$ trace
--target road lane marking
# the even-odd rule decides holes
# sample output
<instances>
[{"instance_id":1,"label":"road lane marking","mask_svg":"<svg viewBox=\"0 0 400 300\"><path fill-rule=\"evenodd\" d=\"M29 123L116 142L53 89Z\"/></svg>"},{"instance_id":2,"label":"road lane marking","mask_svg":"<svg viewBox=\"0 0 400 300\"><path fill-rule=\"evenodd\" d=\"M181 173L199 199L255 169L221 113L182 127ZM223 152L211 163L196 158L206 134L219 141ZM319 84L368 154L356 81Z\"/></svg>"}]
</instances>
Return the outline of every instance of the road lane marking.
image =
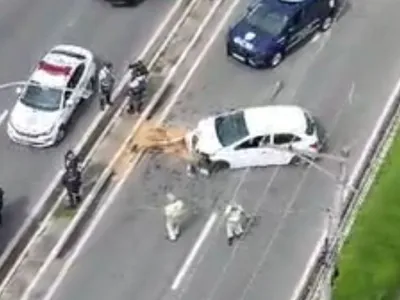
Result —
<instances>
[{"instance_id":1,"label":"road lane marking","mask_svg":"<svg viewBox=\"0 0 400 300\"><path fill-rule=\"evenodd\" d=\"M192 264L195 258L200 250L202 245L205 241L207 237L212 229L216 221L218 216L218 212L213 212L210 216L194 245L175 278L171 286L171 290L177 290L185 276Z\"/></svg>"},{"instance_id":2,"label":"road lane marking","mask_svg":"<svg viewBox=\"0 0 400 300\"><path fill-rule=\"evenodd\" d=\"M400 77L396 82L395 86L390 95L383 110L375 124L371 136L367 141L363 149L359 159L356 164L350 176L348 181L350 186L354 186L354 184L360 176L366 162L369 158L370 152L378 138L382 128L397 99L398 95L400 92ZM307 274L311 272L314 265L310 263L306 268L303 275L300 280L296 286L291 300L298 300L301 293L304 288L308 278ZM344 238L349 234L351 226L355 219L356 214L354 212L350 218L349 224L345 227L344 232ZM346 190L345 193L348 194L344 197L347 199L351 191ZM315 256L314 252L318 251L318 244L313 253ZM312 260L312 256L310 260Z\"/></svg>"},{"instance_id":3,"label":"road lane marking","mask_svg":"<svg viewBox=\"0 0 400 300\"><path fill-rule=\"evenodd\" d=\"M0 125L5 121L8 115L9 111L7 109L5 110L4 110L0 116Z\"/></svg>"},{"instance_id":4,"label":"road lane marking","mask_svg":"<svg viewBox=\"0 0 400 300\"><path fill-rule=\"evenodd\" d=\"M355 85L354 80L351 85L351 86L348 96L348 100L350 105L353 104L354 97L355 91Z\"/></svg>"},{"instance_id":5,"label":"road lane marking","mask_svg":"<svg viewBox=\"0 0 400 300\"><path fill-rule=\"evenodd\" d=\"M85 245L96 228L98 224L108 209L115 200L117 195L133 169L140 159L142 155L138 154L128 166L121 178L103 204L80 240L73 252L68 258L55 280L45 295L44 300L50 300L66 275L68 271L79 255ZM214 32L213 36L208 41L205 47L198 57L196 61L192 66L191 70L187 74L185 78L172 98L171 102L168 104L158 122L163 122L175 103L177 102L178 98L190 80L202 60L206 55L212 43L216 38L218 34L229 17L225 17L220 22L218 28L219 30ZM191 46L195 45L202 32L212 17L223 0L215 3L205 18L203 22L199 27L194 37L190 43ZM189 51L186 49L178 61L174 66L170 72L170 74L166 80L171 79L171 74L177 71L177 64L183 62L183 57L188 55ZM233 11L234 5L227 11L231 14ZM138 122L145 117L143 113ZM235 0L235 4L239 3L239 0ZM151 108L147 107L146 110Z\"/></svg>"},{"instance_id":6,"label":"road lane marking","mask_svg":"<svg viewBox=\"0 0 400 300\"><path fill-rule=\"evenodd\" d=\"M171 287L172 290L177 290L182 282L184 276L190 268L191 264L184 264L178 274L173 283ZM247 175L250 169L251 168L247 168L244 172L241 177L230 202L231 203L235 202L240 186L242 186ZM315 58L322 50L325 46L327 42L330 38L330 32L327 32L324 36L324 38L321 43L316 52L316 55L314 55L309 64L310 66L314 62ZM193 252L194 246L190 253L194 252L195 256L191 258L191 262L193 262L195 257L198 253L200 249L201 244L203 244L205 240L201 234L195 244L197 250ZM234 1L227 13L222 21L226 18L225 22L221 26L221 27L229 20L227 20L235 7L236 7L238 1ZM276 95L283 89L284 85L282 81L278 81L275 86L276 88ZM206 238L210 234L212 227L205 231L204 231L208 226L206 224L202 232L206 232ZM209 42L210 46L214 42L213 38L215 39L213 35ZM197 242L201 240L200 246L197 248ZM222 29L218 28L215 33L219 34L217 33ZM276 97L275 92L272 97ZM183 276L179 276L182 272Z\"/></svg>"},{"instance_id":7,"label":"road lane marking","mask_svg":"<svg viewBox=\"0 0 400 300\"><path fill-rule=\"evenodd\" d=\"M26 219L16 234L0 257L0 265L4 264L19 241L37 217L45 204L47 199L50 195L61 178L64 171L61 169L56 175L53 180L49 185L40 198L38 202ZM171 8L158 26L137 59L143 59L148 53L158 40L168 24L179 10L182 4L186 0L177 0L172 8ZM98 125L109 108L107 107L105 111L101 111L89 126L89 127L78 142L74 150L77 154L83 148L93 131L97 129ZM117 98L130 78L130 73L127 71L113 92L113 98ZM2 281L0 288L0 294L20 264L18 261L22 261L23 257L21 258L17 260L12 268L8 273L6 279ZM96 142L85 159L85 166L94 153L94 148L100 144ZM1 85L0 89L25 83L25 81L19 81ZM109 123L114 123L119 116L117 112ZM122 112L124 104L123 102L118 112ZM56 204L60 204L62 199L63 198L59 197ZM45 229L47 222L42 222L41 224ZM108 125L103 133L107 132ZM97 140L102 140L101 135ZM28 251L28 247L24 248Z\"/></svg>"},{"instance_id":8,"label":"road lane marking","mask_svg":"<svg viewBox=\"0 0 400 300\"><path fill-rule=\"evenodd\" d=\"M233 249L229 259L225 265L218 279L215 283L210 296L206 299L212 299L219 286L219 285L231 264L234 258L236 252L240 244L237 244ZM277 167L268 182L260 198L255 206L252 211L252 215L257 215L258 212L262 204L267 203L263 201L263 197L270 188L273 182L282 168L281 167ZM338 124L344 112L348 102L344 102L341 108L337 113L334 119L333 126L328 136L330 136ZM250 168L248 168L240 178L238 186L240 187L243 183L247 172ZM312 167L309 167L303 175L302 180L304 181ZM235 189L232 199L230 203L234 202L237 195L238 189ZM197 264L198 266L204 258L207 253L204 253ZM293 211L289 209L283 213L288 214ZM268 252L268 248L264 253L264 261ZM180 300L185 291L182 291L179 298ZM299 190L302 186L300 183ZM297 200L296 197L293 202ZM294 102L297 103L298 99ZM220 224L223 222L221 220ZM251 282L248 284L251 285ZM212 247L210 246L208 249ZM273 233L276 234L276 232ZM193 276L193 274L190 275Z\"/></svg>"},{"instance_id":9,"label":"road lane marking","mask_svg":"<svg viewBox=\"0 0 400 300\"><path fill-rule=\"evenodd\" d=\"M292 300L298 300L300 297L303 291L303 287L306 285L309 278L314 267L317 262L324 247L327 236L327 231L324 231L317 243L317 244L308 261L305 268L304 273L303 273L290 298Z\"/></svg>"}]
</instances>

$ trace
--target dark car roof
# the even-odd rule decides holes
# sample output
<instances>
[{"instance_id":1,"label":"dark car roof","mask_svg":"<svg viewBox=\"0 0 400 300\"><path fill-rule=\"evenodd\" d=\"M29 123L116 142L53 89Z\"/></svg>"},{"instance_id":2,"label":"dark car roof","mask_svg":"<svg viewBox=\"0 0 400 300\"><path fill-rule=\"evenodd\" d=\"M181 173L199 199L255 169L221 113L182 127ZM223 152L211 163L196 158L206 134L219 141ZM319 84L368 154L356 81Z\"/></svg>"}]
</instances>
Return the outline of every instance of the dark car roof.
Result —
<instances>
[{"instance_id":1,"label":"dark car roof","mask_svg":"<svg viewBox=\"0 0 400 300\"><path fill-rule=\"evenodd\" d=\"M281 12L288 16L289 18L295 14L300 9L304 6L309 3L315 2L315 0L266 0L262 0L258 3L268 5L272 9L276 11Z\"/></svg>"}]
</instances>

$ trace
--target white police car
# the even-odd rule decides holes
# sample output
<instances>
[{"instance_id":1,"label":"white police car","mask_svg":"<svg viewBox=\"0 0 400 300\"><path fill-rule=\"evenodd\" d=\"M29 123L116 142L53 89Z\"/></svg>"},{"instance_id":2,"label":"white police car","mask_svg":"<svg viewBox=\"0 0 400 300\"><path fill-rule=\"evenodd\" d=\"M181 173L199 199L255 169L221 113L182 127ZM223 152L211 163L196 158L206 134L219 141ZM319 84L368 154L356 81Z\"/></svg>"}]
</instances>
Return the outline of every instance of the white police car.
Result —
<instances>
[{"instance_id":1,"label":"white police car","mask_svg":"<svg viewBox=\"0 0 400 300\"><path fill-rule=\"evenodd\" d=\"M205 157L217 168L237 168L293 164L299 162L299 156L289 149L301 151L309 158L313 159L317 157L324 144L321 131L313 117L305 110L297 106L291 105L270 105L272 106L253 107L205 118L198 123L197 127L186 136L186 143L189 151L198 153Z\"/></svg>"},{"instance_id":2,"label":"white police car","mask_svg":"<svg viewBox=\"0 0 400 300\"><path fill-rule=\"evenodd\" d=\"M267 66L276 67L282 60L286 54L301 42L319 30L324 31L328 30L331 26L336 12L338 8L338 0L260 0L249 6L246 15L236 24L230 29L228 33L226 49L228 55L242 62L250 65L254 67L263 67Z\"/></svg>"},{"instance_id":3,"label":"white police car","mask_svg":"<svg viewBox=\"0 0 400 300\"><path fill-rule=\"evenodd\" d=\"M66 127L73 113L82 99L86 99L90 97L94 90L96 66L94 60L94 56L90 51L80 47L71 45L59 45L50 50L39 62L30 78L23 87L16 90L19 96L17 101L10 114L7 126L7 133L11 140L17 143L37 147L49 147L62 140L66 132Z\"/></svg>"}]
</instances>

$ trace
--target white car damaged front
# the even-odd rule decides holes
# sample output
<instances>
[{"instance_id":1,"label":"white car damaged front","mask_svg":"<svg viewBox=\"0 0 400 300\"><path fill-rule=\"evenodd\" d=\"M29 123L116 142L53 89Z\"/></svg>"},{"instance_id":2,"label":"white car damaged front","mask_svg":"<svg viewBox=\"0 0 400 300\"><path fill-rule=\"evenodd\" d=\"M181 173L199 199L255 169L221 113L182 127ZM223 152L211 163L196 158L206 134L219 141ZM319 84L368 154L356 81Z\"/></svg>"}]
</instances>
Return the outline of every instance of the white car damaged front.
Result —
<instances>
[{"instance_id":1,"label":"white car damaged front","mask_svg":"<svg viewBox=\"0 0 400 300\"><path fill-rule=\"evenodd\" d=\"M223 147L220 142L217 136L215 128L215 118L211 117L210 118L204 119L199 122L197 126L193 131L189 132L186 138L186 143L190 152L192 153L195 152L199 153L204 154L210 157L211 156Z\"/></svg>"}]
</instances>

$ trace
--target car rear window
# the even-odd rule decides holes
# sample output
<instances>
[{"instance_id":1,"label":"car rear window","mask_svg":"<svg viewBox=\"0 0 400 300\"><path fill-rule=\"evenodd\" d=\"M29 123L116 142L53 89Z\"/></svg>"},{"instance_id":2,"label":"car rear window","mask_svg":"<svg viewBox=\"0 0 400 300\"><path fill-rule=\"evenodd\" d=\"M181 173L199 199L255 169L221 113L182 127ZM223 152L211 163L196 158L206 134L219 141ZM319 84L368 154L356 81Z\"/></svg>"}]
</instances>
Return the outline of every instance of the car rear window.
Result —
<instances>
[{"instance_id":1,"label":"car rear window","mask_svg":"<svg viewBox=\"0 0 400 300\"><path fill-rule=\"evenodd\" d=\"M85 56L75 53L69 51L61 50L54 50L50 53L63 55L67 56L72 57L79 60L85 60L86 58Z\"/></svg>"}]
</instances>

